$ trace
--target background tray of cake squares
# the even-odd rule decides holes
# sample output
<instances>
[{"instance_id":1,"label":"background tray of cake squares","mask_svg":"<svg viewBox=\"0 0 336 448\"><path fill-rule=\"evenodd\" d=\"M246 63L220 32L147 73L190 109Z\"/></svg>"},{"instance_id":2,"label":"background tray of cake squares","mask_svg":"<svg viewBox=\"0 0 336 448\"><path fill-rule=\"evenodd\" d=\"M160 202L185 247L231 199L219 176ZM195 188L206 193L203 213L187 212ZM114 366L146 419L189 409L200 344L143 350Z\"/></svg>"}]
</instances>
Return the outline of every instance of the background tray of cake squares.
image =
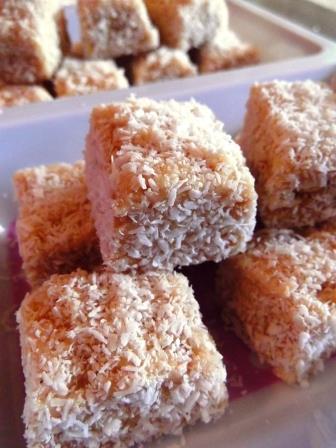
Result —
<instances>
[{"instance_id":1,"label":"background tray of cake squares","mask_svg":"<svg viewBox=\"0 0 336 448\"><path fill-rule=\"evenodd\" d=\"M180 41L174 41L175 31L170 34L169 29L178 29L177 16L165 25L155 7L155 2L147 1L149 18L145 9L137 8L141 2L133 2L130 12L122 7L116 11L117 17L121 17L117 29L122 26L126 29L125 33L113 34L113 18L106 8L99 7L99 2L92 3L88 9L83 0L80 8L74 0L53 0L50 4L56 4L57 30L51 20L51 14L55 14L51 6L46 8L44 20L32 18L29 28L15 36L15 15L6 21L14 19L12 31L3 33L2 38L4 51L0 55L0 108L6 114L14 115L6 106L16 106L34 102L47 101L77 95L86 96L100 90L130 89L138 91L136 86L145 84L156 89L189 89L246 79L256 79L267 73L271 78L287 73L298 73L320 66L334 58L335 44L320 36L243 0L227 0L227 9L218 8L218 16L224 17L221 24L213 23L206 26L198 25L200 36L181 33ZM127 14L133 14L132 7L137 11L132 19L145 36L133 36L134 32L127 29ZM46 41L39 38L48 21L50 32ZM26 50L28 57L21 57ZM219 30L211 33L211 27ZM191 21L190 16L183 19Z\"/></svg>"},{"instance_id":2,"label":"background tray of cake squares","mask_svg":"<svg viewBox=\"0 0 336 448\"><path fill-rule=\"evenodd\" d=\"M218 348L224 355L224 361L228 370L228 386L231 403L223 418L209 425L199 424L185 431L183 438L166 438L149 445L157 448L186 446L195 448L207 446L240 448L248 446L252 448L263 447L282 448L286 446L319 447L328 448L334 446L336 413L335 401L336 387L336 361L332 358L327 364L325 370L312 380L308 389L284 385L275 378L269 369L259 364L255 356L235 337L225 332L222 324L216 315L216 309L212 307L214 272L211 266L204 268L195 267L186 271L192 283L206 323L216 341ZM88 130L88 119L92 106L103 102L107 103L126 97L124 92L112 92L108 94L100 93L83 102L80 98L73 99L75 106L70 108L65 102L51 112L44 104L36 105L29 117L18 114L6 117L0 124L0 227L0 265L1 269L0 286L0 341L1 345L0 358L1 369L0 382L0 446L6 448L18 448L24 446L21 416L24 395L19 343L14 314L22 299L27 287L22 275L21 266L13 224L16 218L17 206L14 201L11 177L16 170L24 167L57 162L73 162L83 157L84 140ZM250 82L242 81L225 85L172 91L152 91L145 88L140 92L156 99L168 99L185 100L191 97L208 105L225 124L226 131L235 136L242 124ZM298 75L288 74L281 77L288 80L309 78L319 80L327 79L336 69L335 65L326 64Z\"/></svg>"}]
</instances>

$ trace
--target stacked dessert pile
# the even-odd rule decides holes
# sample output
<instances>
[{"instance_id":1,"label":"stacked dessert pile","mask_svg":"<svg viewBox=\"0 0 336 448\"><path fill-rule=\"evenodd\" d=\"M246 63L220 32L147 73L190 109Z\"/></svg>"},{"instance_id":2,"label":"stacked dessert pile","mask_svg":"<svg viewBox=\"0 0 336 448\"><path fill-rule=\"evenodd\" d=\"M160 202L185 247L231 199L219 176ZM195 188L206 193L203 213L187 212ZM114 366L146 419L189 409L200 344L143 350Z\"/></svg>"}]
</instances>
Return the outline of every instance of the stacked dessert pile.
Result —
<instances>
[{"instance_id":1,"label":"stacked dessert pile","mask_svg":"<svg viewBox=\"0 0 336 448\"><path fill-rule=\"evenodd\" d=\"M224 308L224 317L232 322L236 331L259 356L261 360L269 363L280 378L289 383L306 384L309 376L323 368L323 360L336 351L336 127L336 93L326 84L309 81L291 83L276 81L255 85L251 90L244 124L240 140L249 167L255 178L258 197L258 212L264 228L256 233L246 252L230 259L222 264L219 270L219 290Z\"/></svg>"},{"instance_id":2,"label":"stacked dessert pile","mask_svg":"<svg viewBox=\"0 0 336 448\"><path fill-rule=\"evenodd\" d=\"M92 112L89 132L86 140L85 161L72 166L64 164L20 170L14 178L19 205L17 231L24 270L33 290L25 298L18 312L26 393L24 416L28 446L68 447L132 446L167 433L179 433L184 426L200 420L206 423L221 416L227 404L226 373L222 358L202 321L199 306L187 279L173 268L210 261L218 262L245 250L255 228L256 196L253 180L240 149L208 108L195 102L178 103L174 101L162 102L131 98L125 102L97 107Z\"/></svg>"},{"instance_id":3,"label":"stacked dessert pile","mask_svg":"<svg viewBox=\"0 0 336 448\"><path fill-rule=\"evenodd\" d=\"M184 425L200 420L207 422L220 416L227 404L226 373L219 354L201 319L199 308L187 279L173 269L210 261L218 263L217 298L223 309L223 318L262 360L272 367L275 374L288 383L306 384L310 376L323 368L324 360L336 351L336 94L328 84L310 81L292 82L273 81L252 86L240 140L242 149L223 131L223 127L208 108L193 101L182 103L130 98L126 102L96 107L92 112L86 143L85 162L24 169L15 174L14 181L19 204L17 231L24 270L33 289L25 298L18 313L26 387L25 421L28 446L84 446L127 446L144 442L163 434L179 432ZM259 199L258 210L261 230L254 232L257 211L254 178Z\"/></svg>"},{"instance_id":4,"label":"stacked dessert pile","mask_svg":"<svg viewBox=\"0 0 336 448\"><path fill-rule=\"evenodd\" d=\"M228 27L228 12L225 0L167 0L163 1L137 0L78 0L77 9L81 32L81 41L75 44L70 41L63 3L58 0L45 1L41 0L4 0L0 5L0 80L4 83L0 89L0 107L23 104L28 102L50 100L54 97L85 94L99 90L118 89L160 80L185 77L208 72L251 64L258 62L258 52L253 45L242 42ZM189 52L194 53L195 63L190 60Z\"/></svg>"}]
</instances>

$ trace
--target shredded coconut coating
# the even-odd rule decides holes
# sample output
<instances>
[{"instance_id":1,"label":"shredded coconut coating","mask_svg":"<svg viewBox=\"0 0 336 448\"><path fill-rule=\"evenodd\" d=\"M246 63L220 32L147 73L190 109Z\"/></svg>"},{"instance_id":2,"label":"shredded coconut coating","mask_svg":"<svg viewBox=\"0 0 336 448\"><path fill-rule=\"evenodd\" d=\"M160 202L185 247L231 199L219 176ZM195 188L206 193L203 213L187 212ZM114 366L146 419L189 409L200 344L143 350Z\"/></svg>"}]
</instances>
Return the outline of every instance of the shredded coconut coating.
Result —
<instances>
[{"instance_id":1,"label":"shredded coconut coating","mask_svg":"<svg viewBox=\"0 0 336 448\"><path fill-rule=\"evenodd\" d=\"M54 0L6 0L0 2L0 76L6 83L27 84L33 84L51 78L61 59L62 31L57 27L61 26L58 3Z\"/></svg>"},{"instance_id":2,"label":"shredded coconut coating","mask_svg":"<svg viewBox=\"0 0 336 448\"><path fill-rule=\"evenodd\" d=\"M173 1L169 0L145 0L146 5L150 16L153 22L158 28L160 32L161 42L169 47L178 48L187 51L192 48L197 48L214 37L219 30L228 28L228 10L225 0L177 0Z\"/></svg>"},{"instance_id":3,"label":"shredded coconut coating","mask_svg":"<svg viewBox=\"0 0 336 448\"><path fill-rule=\"evenodd\" d=\"M255 226L256 200L254 181L246 165L239 146L223 130L223 124L216 120L211 110L193 101L182 103L171 101L158 102L150 99L130 97L126 102L96 107L91 114L91 122L86 144L86 180L103 258L106 264L117 273L131 270L172 269L177 266L201 263L208 260L219 261L244 250Z\"/></svg>"},{"instance_id":4,"label":"shredded coconut coating","mask_svg":"<svg viewBox=\"0 0 336 448\"><path fill-rule=\"evenodd\" d=\"M206 43L200 48L197 56L199 69L200 73L206 73L218 71L220 70L231 69L255 64L259 62L259 51L254 45L240 40L234 32L224 30L226 31L217 33L214 39Z\"/></svg>"},{"instance_id":5,"label":"shredded coconut coating","mask_svg":"<svg viewBox=\"0 0 336 448\"><path fill-rule=\"evenodd\" d=\"M316 231L305 238L291 231L267 229L256 234L245 253L232 258L221 264L218 277L219 291L224 309L224 318L232 321L237 332L259 356L260 360L271 365L276 375L289 384L296 383L305 385L311 375L323 369L324 359L328 358L336 349L336 232Z\"/></svg>"},{"instance_id":6,"label":"shredded coconut coating","mask_svg":"<svg viewBox=\"0 0 336 448\"><path fill-rule=\"evenodd\" d=\"M82 95L101 90L109 90L127 88L129 84L124 74L124 70L117 67L113 61L96 60L88 61L70 58L66 58L63 63L59 71L56 73L54 81L57 96L61 96Z\"/></svg>"},{"instance_id":7,"label":"shredded coconut coating","mask_svg":"<svg viewBox=\"0 0 336 448\"><path fill-rule=\"evenodd\" d=\"M84 164L81 160L73 165L65 164L58 164L24 169L16 172L13 179L15 190L19 205L19 215L16 224L20 254L23 260L23 268L28 281L33 286L37 286L54 273L68 273L79 267L92 268L101 262L98 242L93 222L91 216L91 208L84 179Z\"/></svg>"},{"instance_id":8,"label":"shredded coconut coating","mask_svg":"<svg viewBox=\"0 0 336 448\"><path fill-rule=\"evenodd\" d=\"M197 74L197 70L194 64L190 60L189 56L184 52L178 49L171 49L166 47L162 47L147 54L141 55L134 58L131 64L132 78L134 85L141 85L150 82L193 76Z\"/></svg>"},{"instance_id":9,"label":"shredded coconut coating","mask_svg":"<svg viewBox=\"0 0 336 448\"><path fill-rule=\"evenodd\" d=\"M135 276L103 272L90 274L79 270L69 275L54 275L39 288L25 298L17 315L20 333L26 392L24 415L28 448L43 447L73 446L89 448L133 446L165 434L180 433L185 424L192 424L199 420L207 422L222 415L227 404L226 373L222 358L201 319L200 309L187 280L182 274L156 273Z\"/></svg>"},{"instance_id":10,"label":"shredded coconut coating","mask_svg":"<svg viewBox=\"0 0 336 448\"><path fill-rule=\"evenodd\" d=\"M157 30L151 23L145 6L143 0L78 0L78 9L80 21L83 47L85 56L91 58L113 58L125 55L136 54L154 49L159 46L159 34Z\"/></svg>"},{"instance_id":11,"label":"shredded coconut coating","mask_svg":"<svg viewBox=\"0 0 336 448\"><path fill-rule=\"evenodd\" d=\"M256 187L259 197L259 211L262 220L267 227L288 228L314 225L336 216L336 94L325 84L308 81L289 82L283 81L273 81L268 83L254 85L251 90L243 129L241 135L241 145L252 173L256 180Z\"/></svg>"},{"instance_id":12,"label":"shredded coconut coating","mask_svg":"<svg viewBox=\"0 0 336 448\"><path fill-rule=\"evenodd\" d=\"M53 99L49 93L42 87L38 86L12 85L6 85L4 86L0 85L0 107L8 107L19 106L30 103L37 102L49 101Z\"/></svg>"}]
</instances>

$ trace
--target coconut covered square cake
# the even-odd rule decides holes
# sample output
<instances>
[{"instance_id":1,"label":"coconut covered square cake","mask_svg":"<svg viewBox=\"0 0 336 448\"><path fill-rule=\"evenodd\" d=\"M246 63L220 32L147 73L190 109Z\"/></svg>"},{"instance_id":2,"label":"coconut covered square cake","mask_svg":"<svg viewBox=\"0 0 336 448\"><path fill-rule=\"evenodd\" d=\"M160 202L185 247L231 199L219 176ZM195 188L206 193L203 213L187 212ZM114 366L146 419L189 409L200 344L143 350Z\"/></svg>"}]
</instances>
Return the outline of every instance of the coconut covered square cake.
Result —
<instances>
[{"instance_id":1,"label":"coconut covered square cake","mask_svg":"<svg viewBox=\"0 0 336 448\"><path fill-rule=\"evenodd\" d=\"M131 65L132 80L134 85L141 85L150 82L155 82L165 80L188 77L196 75L198 69L191 61L188 54L178 49L173 49L166 47L160 47L159 49L133 58Z\"/></svg>"},{"instance_id":2,"label":"coconut covered square cake","mask_svg":"<svg viewBox=\"0 0 336 448\"><path fill-rule=\"evenodd\" d=\"M79 270L69 275L54 275L40 287L25 297L17 316L19 324L26 392L24 415L28 448L45 447L82 447L88 448L133 446L165 434L179 434L184 426L200 420L206 422L221 416L227 404L226 373L222 358L201 319L199 307L186 278L182 274L153 273L142 275L113 274L103 271L90 274Z\"/></svg>"},{"instance_id":3,"label":"coconut covered square cake","mask_svg":"<svg viewBox=\"0 0 336 448\"><path fill-rule=\"evenodd\" d=\"M223 262L219 268L218 279L218 293L224 309L223 318L232 322L237 333L258 355L260 360L269 364L277 376L289 384L295 383L306 384L310 376L323 369L324 362L336 349L336 227L329 224L319 230L312 229L302 236L290 230L275 230L267 229L256 233L246 252Z\"/></svg>"},{"instance_id":4,"label":"coconut covered square cake","mask_svg":"<svg viewBox=\"0 0 336 448\"><path fill-rule=\"evenodd\" d=\"M44 88L39 86L23 85L0 85L0 108L5 107L9 107L20 106L26 104L37 102L49 101L53 100L52 96Z\"/></svg>"},{"instance_id":5,"label":"coconut covered square cake","mask_svg":"<svg viewBox=\"0 0 336 448\"><path fill-rule=\"evenodd\" d=\"M336 93L326 84L308 80L295 82L275 81L253 85L250 92L244 124L240 138L240 143L252 173L256 180L256 188L259 198L259 213L264 224L268 227L286 228L312 226L336 216Z\"/></svg>"},{"instance_id":6,"label":"coconut covered square cake","mask_svg":"<svg viewBox=\"0 0 336 448\"><path fill-rule=\"evenodd\" d=\"M53 74L61 60L62 54L62 33L59 27L59 9L57 0L1 0L0 5L0 78L9 83L24 84L33 84L50 78Z\"/></svg>"},{"instance_id":7,"label":"coconut covered square cake","mask_svg":"<svg viewBox=\"0 0 336 448\"><path fill-rule=\"evenodd\" d=\"M86 61L69 57L65 58L60 68L57 72L54 78L55 89L57 96L61 96L84 95L98 91L119 89L129 87L128 79L125 77L124 70L119 68L112 60L92 60Z\"/></svg>"},{"instance_id":8,"label":"coconut covered square cake","mask_svg":"<svg viewBox=\"0 0 336 448\"><path fill-rule=\"evenodd\" d=\"M33 286L37 286L52 274L57 273L68 273L79 267L90 269L101 262L98 240L91 215L91 206L87 196L87 190L84 178L84 164L82 160L72 165L64 163L23 169L16 172L13 178L14 185L19 207L16 229L18 238L20 254L23 260L23 268L28 282Z\"/></svg>"},{"instance_id":9,"label":"coconut covered square cake","mask_svg":"<svg viewBox=\"0 0 336 448\"><path fill-rule=\"evenodd\" d=\"M168 47L179 48L185 51L193 48L197 48L214 37L219 30L227 29L228 25L228 10L225 0L157 0L144 0L148 9L150 17L159 30L162 43Z\"/></svg>"},{"instance_id":10,"label":"coconut covered square cake","mask_svg":"<svg viewBox=\"0 0 336 448\"><path fill-rule=\"evenodd\" d=\"M228 30L218 32L213 39L201 46L197 55L197 60L200 72L201 73L208 73L216 71L236 68L259 63L259 52L254 45L243 41L233 32Z\"/></svg>"},{"instance_id":11,"label":"coconut covered square cake","mask_svg":"<svg viewBox=\"0 0 336 448\"><path fill-rule=\"evenodd\" d=\"M113 58L125 55L136 54L154 49L159 46L159 34L156 28L152 24L150 20L143 0L78 0L78 10L81 28L82 41L84 54L87 58L95 59L100 58L106 59Z\"/></svg>"},{"instance_id":12,"label":"coconut covered square cake","mask_svg":"<svg viewBox=\"0 0 336 448\"><path fill-rule=\"evenodd\" d=\"M139 99L132 97L125 102L96 107L91 114L91 121L86 143L86 182L104 263L117 272L132 270L171 269L179 265L198 264L208 260L218 261L244 250L254 230L256 209L256 196L253 179L246 165L239 146L224 132L222 123L217 120L211 110L193 101L181 103L175 101L159 102L145 98Z\"/></svg>"}]
</instances>

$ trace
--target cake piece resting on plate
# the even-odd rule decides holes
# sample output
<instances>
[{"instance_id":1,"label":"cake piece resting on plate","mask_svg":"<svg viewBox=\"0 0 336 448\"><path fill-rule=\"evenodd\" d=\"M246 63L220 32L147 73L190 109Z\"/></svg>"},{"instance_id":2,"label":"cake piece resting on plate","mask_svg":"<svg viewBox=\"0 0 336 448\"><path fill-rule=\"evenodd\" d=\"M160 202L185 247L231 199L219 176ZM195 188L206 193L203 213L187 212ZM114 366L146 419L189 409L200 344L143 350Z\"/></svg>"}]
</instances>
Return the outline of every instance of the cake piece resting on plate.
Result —
<instances>
[{"instance_id":1,"label":"cake piece resting on plate","mask_svg":"<svg viewBox=\"0 0 336 448\"><path fill-rule=\"evenodd\" d=\"M97 58L113 58L125 55L136 54L157 48L159 44L159 35L157 30L151 23L145 6L143 0L78 0L78 7L81 29L81 33L84 53L86 57Z\"/></svg>"},{"instance_id":2,"label":"cake piece resting on plate","mask_svg":"<svg viewBox=\"0 0 336 448\"><path fill-rule=\"evenodd\" d=\"M16 85L0 85L0 108L5 107L21 106L22 105L37 102L49 101L53 99L49 93L42 87L38 86Z\"/></svg>"},{"instance_id":3,"label":"cake piece resting on plate","mask_svg":"<svg viewBox=\"0 0 336 448\"><path fill-rule=\"evenodd\" d=\"M218 279L219 294L224 310L223 317L232 321L236 331L258 355L261 360L271 365L275 374L287 383L298 383L305 385L310 376L323 368L324 359L329 357L336 349L336 232L331 233L325 230L313 230L305 238L291 231L267 229L256 234L246 252L223 262L219 268Z\"/></svg>"},{"instance_id":4,"label":"cake piece resting on plate","mask_svg":"<svg viewBox=\"0 0 336 448\"><path fill-rule=\"evenodd\" d=\"M51 78L61 59L62 53L61 49L63 32L59 30L59 10L57 0L5 0L0 2L0 78L6 82L19 84L36 83Z\"/></svg>"},{"instance_id":5,"label":"cake piece resting on plate","mask_svg":"<svg viewBox=\"0 0 336 448\"><path fill-rule=\"evenodd\" d=\"M256 180L256 188L259 198L259 210L262 221L266 226L282 228L308 226L312 226L325 220L336 216L336 94L325 84L309 81L288 82L284 81L274 81L255 85L251 89L244 125L240 138L240 142L250 168Z\"/></svg>"},{"instance_id":6,"label":"cake piece resting on plate","mask_svg":"<svg viewBox=\"0 0 336 448\"><path fill-rule=\"evenodd\" d=\"M28 448L40 446L81 446L89 447L112 446L133 446L165 434L179 434L183 427L199 420L207 422L222 415L227 404L226 373L222 358L201 319L199 307L186 278L180 274L155 273L134 276L104 272L90 274L79 270L69 275L54 275L39 288L25 298L17 315L19 324L26 391L24 415Z\"/></svg>"},{"instance_id":7,"label":"cake piece resting on plate","mask_svg":"<svg viewBox=\"0 0 336 448\"><path fill-rule=\"evenodd\" d=\"M169 0L145 0L150 16L154 23L159 29L162 43L170 47L177 48L187 51L192 48L197 48L214 37L219 29L228 29L228 12L225 0L177 0L173 1Z\"/></svg>"},{"instance_id":8,"label":"cake piece resting on plate","mask_svg":"<svg viewBox=\"0 0 336 448\"><path fill-rule=\"evenodd\" d=\"M139 85L151 82L192 76L196 75L197 71L196 67L190 60L189 56L184 52L178 49L171 49L167 47L161 47L160 49L135 57L131 63L132 79L134 85Z\"/></svg>"},{"instance_id":9,"label":"cake piece resting on plate","mask_svg":"<svg viewBox=\"0 0 336 448\"><path fill-rule=\"evenodd\" d=\"M90 212L91 208L90 203L87 198L87 192L84 180L84 162L78 162L73 165L67 164L58 164L24 169L17 172L14 176L14 185L19 205L19 213L16 225L20 254L23 260L23 267L27 280L32 286L36 286L55 273L68 273L79 267L92 268L101 262L98 242Z\"/></svg>"},{"instance_id":10,"label":"cake piece resting on plate","mask_svg":"<svg viewBox=\"0 0 336 448\"><path fill-rule=\"evenodd\" d=\"M113 61L99 60L86 61L72 58L66 58L63 62L62 66L56 74L54 80L55 88L57 96L61 96L82 95L101 90L111 90L125 88L129 86L127 79L124 74L124 70L117 67Z\"/></svg>"},{"instance_id":11,"label":"cake piece resting on plate","mask_svg":"<svg viewBox=\"0 0 336 448\"><path fill-rule=\"evenodd\" d=\"M236 34L231 31L224 30L224 32L220 32L210 41L204 44L199 50L197 55L199 70L202 73L214 72L220 70L231 69L254 64L259 63L259 53L256 47L249 43L240 40Z\"/></svg>"},{"instance_id":12,"label":"cake piece resting on plate","mask_svg":"<svg viewBox=\"0 0 336 448\"><path fill-rule=\"evenodd\" d=\"M117 273L133 269L171 269L179 265L198 264L209 260L218 261L244 250L255 226L256 198L253 179L246 165L239 147L223 129L223 125L208 108L193 101L182 103L171 101L158 102L150 99L130 97L126 102L96 107L92 112L90 128L86 144L86 180L94 218L103 258L106 264Z\"/></svg>"}]
</instances>

